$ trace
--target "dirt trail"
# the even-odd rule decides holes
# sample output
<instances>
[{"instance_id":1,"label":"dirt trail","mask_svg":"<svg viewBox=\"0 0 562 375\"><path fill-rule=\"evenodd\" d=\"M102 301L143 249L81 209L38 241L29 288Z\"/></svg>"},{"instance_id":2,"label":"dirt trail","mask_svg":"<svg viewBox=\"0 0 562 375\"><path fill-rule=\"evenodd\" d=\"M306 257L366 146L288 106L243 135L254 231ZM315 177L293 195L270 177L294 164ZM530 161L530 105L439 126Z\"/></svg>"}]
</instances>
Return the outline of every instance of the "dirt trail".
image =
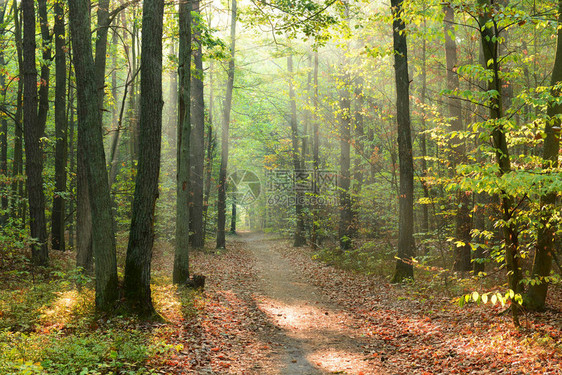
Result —
<instances>
[{"instance_id":1,"label":"dirt trail","mask_svg":"<svg viewBox=\"0 0 562 375\"><path fill-rule=\"evenodd\" d=\"M222 252L198 252L193 254L193 271L207 276L208 285L197 306L198 314L176 319L171 343L184 348L168 364L161 373L199 375L231 374L262 375L352 374L356 375L507 374L561 374L560 332L559 315L556 311L526 317L528 323L525 329L516 329L509 325L509 317L501 315L502 307L470 305L462 308L452 304L450 295L434 295L424 289L417 291L407 286L390 286L384 278L349 272L328 266L310 259L310 249L295 249L285 240L275 240L264 234L242 233L229 239L229 250Z\"/></svg>"},{"instance_id":2,"label":"dirt trail","mask_svg":"<svg viewBox=\"0 0 562 375\"><path fill-rule=\"evenodd\" d=\"M255 258L255 266L258 276L257 289L254 294L258 308L266 314L274 325L280 329L272 340L277 344L277 357L275 362L279 364L278 368L270 368L266 373L297 375L336 373L349 374L381 374L385 372L375 367L375 363L365 350L369 345L360 330L361 324L351 316L329 302L319 289L308 282L276 249L276 241L271 241L264 234L241 234L240 239Z\"/></svg>"}]
</instances>

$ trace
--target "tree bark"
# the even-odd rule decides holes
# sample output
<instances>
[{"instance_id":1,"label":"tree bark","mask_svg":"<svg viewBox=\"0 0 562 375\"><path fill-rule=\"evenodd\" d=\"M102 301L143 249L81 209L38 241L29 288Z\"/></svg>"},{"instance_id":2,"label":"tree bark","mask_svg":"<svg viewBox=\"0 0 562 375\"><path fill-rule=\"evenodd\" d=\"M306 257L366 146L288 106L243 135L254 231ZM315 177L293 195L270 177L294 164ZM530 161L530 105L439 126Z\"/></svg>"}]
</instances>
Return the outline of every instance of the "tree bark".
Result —
<instances>
[{"instance_id":1,"label":"tree bark","mask_svg":"<svg viewBox=\"0 0 562 375\"><path fill-rule=\"evenodd\" d=\"M179 50L178 73L179 83L178 106L177 147L177 183L176 192L177 196L176 211L176 241L173 274L173 283L178 284L186 284L189 279L189 208L188 203L190 168L190 135L191 131L190 116L191 44L191 15L189 2L183 0L179 5Z\"/></svg>"},{"instance_id":2,"label":"tree bark","mask_svg":"<svg viewBox=\"0 0 562 375\"><path fill-rule=\"evenodd\" d=\"M69 108L68 115L68 136L69 142L68 146L69 166L70 179L69 184L69 190L73 191L76 184L76 141L75 132L74 109L74 95L71 87L69 87L69 97L68 104ZM69 239L68 244L71 249L75 249L75 244L76 222L74 218L76 217L75 203L75 199L70 199L68 207L69 215L69 223L68 227L69 233ZM91 265L87 272L92 273ZM71 76L71 70L69 70L69 79ZM78 258L78 251L75 256ZM91 245L90 250L91 252Z\"/></svg>"},{"instance_id":3,"label":"tree bark","mask_svg":"<svg viewBox=\"0 0 562 375\"><path fill-rule=\"evenodd\" d=\"M550 276L553 254L555 250L555 240L556 226L549 222L556 211L555 207L557 192L550 191L540 196L540 223L531 278L538 279L539 283L530 286L526 296L526 304L530 309L544 310L548 287L548 283L544 278ZM551 103L547 108L548 119L545 125L545 137L543 149L543 167L549 174L559 166L560 134L561 120L556 116L562 114L562 104ZM551 82L552 87L562 82L562 30L560 26L562 22L562 1L558 0L558 24L556 52ZM556 98L561 95L561 90L552 88L552 97Z\"/></svg>"},{"instance_id":4,"label":"tree bark","mask_svg":"<svg viewBox=\"0 0 562 375\"><path fill-rule=\"evenodd\" d=\"M124 282L124 290L129 306L140 315L151 315L155 312L152 303L150 284L150 274L153 244L154 240L154 215L156 202L158 195L158 184L160 164L163 101L162 96L162 41L164 0L144 0L143 5L142 33L140 97L140 145L138 171L135 183L135 189L132 212L132 216L126 260Z\"/></svg>"},{"instance_id":5,"label":"tree bark","mask_svg":"<svg viewBox=\"0 0 562 375\"><path fill-rule=\"evenodd\" d=\"M407 46L405 28L405 22L402 18L403 10L403 0L391 0L393 20L393 31L396 95L398 135L400 179L399 188L399 236L396 267L392 282L397 283L409 278L413 278L413 268L412 259L414 255L415 242L413 236L414 227L413 216L413 160L411 134L409 95L408 63L407 54Z\"/></svg>"},{"instance_id":6,"label":"tree bark","mask_svg":"<svg viewBox=\"0 0 562 375\"><path fill-rule=\"evenodd\" d=\"M3 175L6 179L8 176L8 121L4 116L0 121L0 175ZM3 225L8 213L8 185L0 187L0 194L1 198L0 207L1 211L0 214L0 225ZM0 37L3 37L5 33L4 22L5 15L7 8L7 2L4 0L0 0ZM6 102L5 74L0 74L0 89L4 94L3 102ZM4 56L4 51L0 49L0 67L4 68L6 64Z\"/></svg>"},{"instance_id":7,"label":"tree bark","mask_svg":"<svg viewBox=\"0 0 562 375\"><path fill-rule=\"evenodd\" d=\"M17 0L14 0L12 9L14 20L14 35L17 58L18 66L18 70L20 73L20 78L18 82L16 101L16 109L14 123L15 127L14 142L14 149L12 169L12 176L15 182L12 186L12 195L13 201L11 209L11 216L22 218L22 223L25 210L23 182L17 177L23 175L23 128L22 124L23 106L23 98L24 80L22 76L24 71L23 64L22 39L22 31L20 15L21 7L18 7Z\"/></svg>"},{"instance_id":8,"label":"tree bark","mask_svg":"<svg viewBox=\"0 0 562 375\"><path fill-rule=\"evenodd\" d=\"M484 69L492 69L493 77L488 83L488 90L494 90L499 94L491 99L489 118L493 120L499 120L503 117L502 102L502 88L499 76L500 68L500 61L498 41L499 31L496 21L492 16L492 6L489 0L479 0L480 11L479 22L481 26L481 40L484 57ZM511 219L513 214L513 197L503 190L501 196L501 207L502 219L505 223L503 229L505 245L505 258L508 274L508 287L516 293L522 293L522 286L520 282L522 277L519 262L518 229ZM496 121L492 130L492 139L499 171L499 177L511 171L510 158L505 131L500 121ZM519 309L516 301L511 302L512 319L515 325L519 326Z\"/></svg>"},{"instance_id":9,"label":"tree bark","mask_svg":"<svg viewBox=\"0 0 562 375\"><path fill-rule=\"evenodd\" d=\"M427 42L424 37L422 44L422 59L421 76L422 82L420 96L420 101L422 105L420 124L421 123L420 145L421 151L421 166L422 170L421 173L422 179L421 186L422 184L423 195L426 200L429 200L429 189L425 178L427 175L427 163L426 159L428 155L427 150L427 139L425 131L427 131L425 106L426 102L427 88ZM422 205L422 215L421 232L427 237L430 228L429 223L429 205L427 202ZM426 25L426 21L424 18L424 28Z\"/></svg>"},{"instance_id":10,"label":"tree bark","mask_svg":"<svg viewBox=\"0 0 562 375\"><path fill-rule=\"evenodd\" d=\"M55 61L56 65L55 76L56 81L55 96L55 135L56 139L55 154L55 191L53 201L52 221L51 232L51 244L53 249L65 251L65 211L67 176L66 168L68 151L67 132L66 101L66 59L65 34L64 3L60 2L55 2L54 6L55 18L54 28L55 48Z\"/></svg>"},{"instance_id":11,"label":"tree bark","mask_svg":"<svg viewBox=\"0 0 562 375\"><path fill-rule=\"evenodd\" d=\"M200 0L191 0L192 6L192 22L193 42L195 45L193 48L194 71L191 78L191 121L192 125L191 144L191 149L190 208L191 212L190 217L191 224L190 228L191 236L191 243L194 248L200 248L204 246L203 222L203 198L205 147L204 148L205 139L204 135L205 123L204 89L203 80L204 76L202 60L202 47L201 32L203 25L201 25Z\"/></svg>"},{"instance_id":12,"label":"tree bark","mask_svg":"<svg viewBox=\"0 0 562 375\"><path fill-rule=\"evenodd\" d=\"M210 93L209 102L209 111L207 135L207 147L205 165L205 181L204 190L203 213L204 222L203 223L203 235L205 238L208 222L208 213L209 201L211 193L211 188L213 164L216 146L216 137L213 131L213 103L214 99L213 92L212 68L210 69L209 80Z\"/></svg>"},{"instance_id":13,"label":"tree bark","mask_svg":"<svg viewBox=\"0 0 562 375\"><path fill-rule=\"evenodd\" d=\"M235 199L234 202L232 204L231 216L230 233L232 234L236 234L237 214L237 207Z\"/></svg>"},{"instance_id":14,"label":"tree bark","mask_svg":"<svg viewBox=\"0 0 562 375\"><path fill-rule=\"evenodd\" d=\"M236 0L232 0L231 19L231 28L230 32L231 44L230 49L231 55L229 61L225 100L223 104L223 113L221 135L221 161L219 173L218 198L218 202L217 209L218 213L217 226L217 238L216 249L225 248L226 244L225 237L226 213L226 185L228 157L229 128L235 68L235 44L236 28L237 6Z\"/></svg>"},{"instance_id":15,"label":"tree bark","mask_svg":"<svg viewBox=\"0 0 562 375\"><path fill-rule=\"evenodd\" d=\"M85 160L92 217L92 224L96 229L92 235L93 252L95 260L96 292L96 308L102 311L109 311L113 306L118 296L117 289L118 280L117 275L115 245L115 238L113 230L110 198L101 124L101 115L97 83L95 79L96 68L92 54L90 27L90 2L86 0L74 0L69 3L69 15L78 102L78 128L79 136L83 141Z\"/></svg>"},{"instance_id":16,"label":"tree bark","mask_svg":"<svg viewBox=\"0 0 562 375\"><path fill-rule=\"evenodd\" d=\"M93 257L92 238L92 214L88 189L86 150L84 134L78 131L77 138L77 157L76 186L77 190L76 213L76 263L77 267L81 267L87 274L93 272L93 265L94 261ZM81 122L80 117L77 122Z\"/></svg>"},{"instance_id":17,"label":"tree bark","mask_svg":"<svg viewBox=\"0 0 562 375\"><path fill-rule=\"evenodd\" d=\"M36 48L35 35L35 17L34 0L22 0L21 5L23 13L23 69L24 91L23 111L24 129L24 137L26 153L26 165L27 187L29 206L31 238L34 240L31 246L33 264L39 266L48 266L48 254L45 209L45 198L43 188L43 152L40 139L44 136L44 122L40 121L38 114L37 79L35 52Z\"/></svg>"}]
</instances>

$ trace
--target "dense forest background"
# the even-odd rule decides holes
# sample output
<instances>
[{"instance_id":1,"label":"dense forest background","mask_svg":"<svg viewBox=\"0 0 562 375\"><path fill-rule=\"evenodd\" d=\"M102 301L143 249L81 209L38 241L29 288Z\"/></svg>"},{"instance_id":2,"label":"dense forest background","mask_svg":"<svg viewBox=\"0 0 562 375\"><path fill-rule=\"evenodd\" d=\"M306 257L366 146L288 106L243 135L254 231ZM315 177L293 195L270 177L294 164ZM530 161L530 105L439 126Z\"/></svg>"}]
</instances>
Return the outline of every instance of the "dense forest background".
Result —
<instances>
[{"instance_id":1,"label":"dense forest background","mask_svg":"<svg viewBox=\"0 0 562 375\"><path fill-rule=\"evenodd\" d=\"M392 0L390 4L376 1L252 0L247 1L79 0L0 0L0 194L0 257L2 330L27 332L34 324L15 318L40 294L71 289L105 317L133 313L142 317L159 317L153 302L153 253L173 264L161 278L176 285L199 286L205 280L189 270L192 253L225 251L238 231L263 231L290 237L293 247L311 247L316 260L419 288L444 287L455 302L506 306L516 327L525 313L558 307L560 272L560 123L562 116L562 1L472 1ZM3 344L13 343L14 338L3 333Z\"/></svg>"}]
</instances>

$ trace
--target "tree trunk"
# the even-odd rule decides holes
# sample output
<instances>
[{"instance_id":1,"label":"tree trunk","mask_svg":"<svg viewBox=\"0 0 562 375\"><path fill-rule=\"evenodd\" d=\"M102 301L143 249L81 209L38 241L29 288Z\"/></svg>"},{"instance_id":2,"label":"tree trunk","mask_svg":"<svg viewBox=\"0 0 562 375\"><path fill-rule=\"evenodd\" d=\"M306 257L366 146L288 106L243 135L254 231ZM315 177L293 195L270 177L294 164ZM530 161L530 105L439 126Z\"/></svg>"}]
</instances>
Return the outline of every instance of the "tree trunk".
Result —
<instances>
[{"instance_id":1,"label":"tree trunk","mask_svg":"<svg viewBox=\"0 0 562 375\"><path fill-rule=\"evenodd\" d=\"M209 80L210 94L209 99L207 141L207 147L205 165L205 182L204 189L203 214L204 221L203 222L203 235L205 238L208 222L208 211L211 188L213 164L216 146L216 137L213 131L213 105L214 99L213 90L212 67L212 63L209 73Z\"/></svg>"},{"instance_id":2,"label":"tree trunk","mask_svg":"<svg viewBox=\"0 0 562 375\"><path fill-rule=\"evenodd\" d=\"M135 161L138 160L138 119L137 96L136 71L137 73L137 45L138 31L135 23L133 22L131 37L131 47L130 62L131 70L133 73L133 78L131 84L128 113L129 123L129 137L130 139L129 144L131 167L131 174L134 175ZM136 7L133 5L132 12L132 17L136 19ZM124 25L125 21L123 21Z\"/></svg>"},{"instance_id":3,"label":"tree trunk","mask_svg":"<svg viewBox=\"0 0 562 375\"><path fill-rule=\"evenodd\" d=\"M68 128L69 142L68 148L69 162L69 170L70 176L69 190L73 191L76 184L76 151L74 112L74 98L71 87L69 87L69 96L68 105L70 108L68 112L68 122L69 130ZM75 240L74 236L76 232L76 223L74 219L76 214L75 205L75 200L70 198L68 207L69 215L69 224L68 228L69 232L69 246L71 249L75 249ZM90 265L89 274L92 270ZM69 70L69 79L70 77L70 72L73 70ZM90 247L90 255L91 253L91 245Z\"/></svg>"},{"instance_id":4,"label":"tree trunk","mask_svg":"<svg viewBox=\"0 0 562 375\"><path fill-rule=\"evenodd\" d=\"M68 86L68 107L69 107L67 120L68 128L68 154L69 162L68 171L70 175L70 178L68 190L73 191L76 184L76 139L74 135L75 134L74 117L74 96L72 91L72 87ZM75 248L74 234L76 233L76 223L74 219L76 213L74 199L70 199L68 202L68 245L71 250ZM70 82L72 69L68 69L68 76Z\"/></svg>"},{"instance_id":5,"label":"tree trunk","mask_svg":"<svg viewBox=\"0 0 562 375\"><path fill-rule=\"evenodd\" d=\"M470 234L472 225L470 214L470 192L460 191L457 194L456 229L456 239L464 244L460 246L454 245L454 260L453 269L457 271L469 271L472 269L471 260L471 248L470 244L471 238ZM445 14L444 21L447 88L447 89L453 91L460 89L459 77L456 72L457 66L457 46L454 37L454 10L447 4L443 8ZM462 120L462 106L461 101L451 93L447 100L449 114L452 118L451 129L454 132L461 132L464 130ZM455 174L457 165L462 163L465 159L466 153L464 142L460 136L454 136L451 141L452 164L453 174Z\"/></svg>"},{"instance_id":6,"label":"tree trunk","mask_svg":"<svg viewBox=\"0 0 562 375\"><path fill-rule=\"evenodd\" d=\"M34 0L22 0L21 5L23 13L23 68L24 92L23 110L25 146L26 152L26 165L27 187L29 207L31 236L33 240L32 249L32 262L37 266L48 266L48 254L45 209L45 198L43 188L43 152L40 139L44 136L44 122L40 121L38 114L37 81L37 75L35 53L36 48L35 35L35 17Z\"/></svg>"},{"instance_id":7,"label":"tree trunk","mask_svg":"<svg viewBox=\"0 0 562 375\"><path fill-rule=\"evenodd\" d=\"M527 306L536 310L544 310L548 287L548 283L544 278L550 276L553 254L555 250L555 238L556 226L549 222L556 211L555 207L557 192L551 191L540 196L540 224L532 271L532 278L538 279L539 283L530 286L525 301ZM562 114L562 104L551 103L547 108L548 119L545 125L545 137L543 151L543 167L549 174L559 166L559 153L560 147L559 143L561 120L556 116ZM562 1L558 0L558 24L556 53L551 81L551 87L559 84L562 80L562 30L560 26L562 22ZM552 95L555 99L561 95L560 90L552 89Z\"/></svg>"},{"instance_id":8,"label":"tree trunk","mask_svg":"<svg viewBox=\"0 0 562 375\"><path fill-rule=\"evenodd\" d=\"M236 234L237 214L237 207L235 199L234 198L234 202L232 204L231 218L230 233L232 234Z\"/></svg>"},{"instance_id":9,"label":"tree trunk","mask_svg":"<svg viewBox=\"0 0 562 375\"><path fill-rule=\"evenodd\" d=\"M119 168L119 147L121 136L122 114L124 109L128 86L128 83L131 76L130 66L127 72L127 74L123 96L123 100L121 100L121 106L113 105L113 117L112 121L113 133L110 146L109 169L109 188L112 195L113 205L115 208L115 197L112 190L112 187L116 179ZM117 61L117 54L114 54L112 61L112 93L113 101L117 103L117 68L118 70ZM112 38L112 44L117 45L119 41L119 34L113 29Z\"/></svg>"},{"instance_id":10,"label":"tree trunk","mask_svg":"<svg viewBox=\"0 0 562 375\"><path fill-rule=\"evenodd\" d=\"M65 197L67 181L67 174L66 170L68 150L67 149L67 128L66 105L66 59L65 34L64 3L60 2L55 2L54 6L55 18L54 28L55 48L56 77L55 100L55 135L56 139L55 154L55 191L53 201L51 236L52 249L65 251Z\"/></svg>"},{"instance_id":11,"label":"tree trunk","mask_svg":"<svg viewBox=\"0 0 562 375\"><path fill-rule=\"evenodd\" d=\"M340 250L349 250L352 246L352 221L353 217L350 190L350 176L351 158L350 154L351 132L351 103L349 89L349 77L345 74L342 76L343 88L340 93L340 113L339 117L340 155L340 173L338 181L338 185L340 192L340 201L339 240ZM344 70L346 66L345 62L342 67Z\"/></svg>"},{"instance_id":12,"label":"tree trunk","mask_svg":"<svg viewBox=\"0 0 562 375\"><path fill-rule=\"evenodd\" d=\"M150 285L150 274L154 233L154 214L158 190L160 163L163 99L162 94L162 40L164 0L144 0L143 4L141 66L141 76L140 87L141 91L140 120L140 143L138 171L135 183L135 190L132 211L132 216L126 260L124 282L124 293L131 308L141 315L151 315L155 312L152 303Z\"/></svg>"},{"instance_id":13,"label":"tree trunk","mask_svg":"<svg viewBox=\"0 0 562 375\"><path fill-rule=\"evenodd\" d=\"M396 268L392 281L394 283L402 282L405 278L413 278L413 270L412 259L414 255L415 242L413 236L414 225L413 220L413 160L410 123L409 88L407 48L405 28L405 22L402 18L403 8L403 0L391 0L393 21L394 61L397 102L396 100L397 114L400 176L399 195L399 237Z\"/></svg>"},{"instance_id":14,"label":"tree trunk","mask_svg":"<svg viewBox=\"0 0 562 375\"><path fill-rule=\"evenodd\" d=\"M169 75L170 82L169 89L169 104L168 117L167 134L169 145L170 154L170 158L174 157L177 153L176 147L177 143L176 137L178 120L177 112L178 94L178 74L177 70L171 69ZM170 54L175 56L175 43L172 43L170 47Z\"/></svg>"},{"instance_id":15,"label":"tree trunk","mask_svg":"<svg viewBox=\"0 0 562 375\"><path fill-rule=\"evenodd\" d=\"M76 182L77 190L76 213L76 263L77 267L81 267L87 274L93 272L93 266L92 229L92 214L89 196L88 187L86 149L84 135L78 130L77 139L77 161ZM78 118L79 123L82 120Z\"/></svg>"},{"instance_id":16,"label":"tree trunk","mask_svg":"<svg viewBox=\"0 0 562 375\"><path fill-rule=\"evenodd\" d=\"M179 4L179 46L178 69L179 86L178 103L177 148L177 181L176 192L177 196L176 211L176 238L173 275L173 283L178 284L185 284L189 279L189 208L188 203L190 168L190 134L191 130L190 119L190 99L191 59L191 19L190 4L186 1Z\"/></svg>"},{"instance_id":17,"label":"tree trunk","mask_svg":"<svg viewBox=\"0 0 562 375\"><path fill-rule=\"evenodd\" d=\"M218 198L218 202L217 209L218 213L217 226L217 240L216 247L220 249L226 247L225 235L226 213L226 185L228 158L228 151L229 131L230 117L235 67L235 37L236 23L237 5L236 0L232 0L230 38L231 36L231 55L229 61L225 100L223 104L223 114L221 136L221 161L219 173Z\"/></svg>"},{"instance_id":18,"label":"tree trunk","mask_svg":"<svg viewBox=\"0 0 562 375\"><path fill-rule=\"evenodd\" d=\"M69 3L69 15L75 72L78 104L78 126L79 136L83 141L86 168L92 218L92 226L96 228L92 235L93 252L95 260L96 292L96 308L102 311L109 311L113 306L118 296L117 289L118 280L117 275L115 245L115 238L113 230L110 198L101 124L101 115L97 82L91 77L95 77L96 68L92 54L90 26L90 2L86 0L74 0Z\"/></svg>"},{"instance_id":19,"label":"tree trunk","mask_svg":"<svg viewBox=\"0 0 562 375\"><path fill-rule=\"evenodd\" d=\"M12 186L12 197L13 201L11 209L11 216L23 218L25 210L23 182L17 177L23 175L23 128L22 124L23 106L23 98L24 80L19 78L16 101L16 108L14 124L15 124L14 147L12 170L12 176L16 182ZM18 70L20 73L20 78L24 71L23 63L22 42L22 30L20 16L20 8L18 8L17 0L14 0L12 9L14 20L14 35L18 66Z\"/></svg>"},{"instance_id":20,"label":"tree trunk","mask_svg":"<svg viewBox=\"0 0 562 375\"><path fill-rule=\"evenodd\" d=\"M190 221L191 243L193 247L200 248L204 246L203 222L203 191L204 171L205 149L204 145L205 141L204 133L205 125L204 89L203 80L202 47L201 32L203 25L201 25L200 0L191 0L193 17L192 18L193 42L196 45L193 47L194 71L191 78L191 121L192 125L191 146L190 211Z\"/></svg>"},{"instance_id":21,"label":"tree trunk","mask_svg":"<svg viewBox=\"0 0 562 375\"><path fill-rule=\"evenodd\" d=\"M8 173L8 120L3 116L0 122L0 175L4 176L6 182L7 181ZM0 215L0 225L3 225L8 213L8 191L7 185L0 187L0 194L1 198L0 207L1 210ZM4 23L4 19L7 7L7 2L4 0L0 0L0 37L3 37L5 33ZM5 75L0 73L0 89L4 94L4 105L6 100ZM4 51L0 49L0 68L5 69L6 62L4 56Z\"/></svg>"},{"instance_id":22,"label":"tree trunk","mask_svg":"<svg viewBox=\"0 0 562 375\"><path fill-rule=\"evenodd\" d=\"M289 85L290 117L291 134L292 144L292 157L295 179L297 179L302 166L299 149L299 137L297 117L296 101L293 82L294 77L293 62L293 57L291 53L287 58L287 65L289 76ZM294 241L293 246L297 247L303 246L307 243L304 234L304 221L303 202L304 194L297 187L295 194L295 209L296 223L294 235Z\"/></svg>"},{"instance_id":23,"label":"tree trunk","mask_svg":"<svg viewBox=\"0 0 562 375\"><path fill-rule=\"evenodd\" d=\"M484 68L492 70L493 77L488 83L488 90L494 90L499 94L491 99L490 112L489 116L491 120L499 120L503 117L502 102L502 86L499 78L500 62L498 40L500 36L496 20L491 18L492 10L489 0L479 0L478 4L482 7L479 19L481 38L485 63ZM521 277L521 270L519 264L518 229L512 221L513 207L512 197L502 190L501 195L501 211L504 224L503 230L505 245L505 258L508 274L508 287L516 293L522 293ZM500 177L511 171L510 159L505 132L501 121L496 121L492 133L492 139L498 165ZM519 325L519 308L516 302L512 301L511 306L513 323L517 326Z\"/></svg>"},{"instance_id":24,"label":"tree trunk","mask_svg":"<svg viewBox=\"0 0 562 375\"><path fill-rule=\"evenodd\" d=\"M422 106L420 123L421 123L420 145L421 151L421 169L423 197L427 200L429 200L429 189L425 178L427 175L427 163L426 159L428 155L427 150L427 139L425 131L427 130L425 109L427 90L427 66L426 62L427 58L427 42L424 37L422 44L422 65L421 70L422 80L422 84L420 96L420 101ZM422 215L421 232L427 237L429 230L429 205L426 201L422 206ZM426 21L424 18L424 28L426 25Z\"/></svg>"}]
</instances>

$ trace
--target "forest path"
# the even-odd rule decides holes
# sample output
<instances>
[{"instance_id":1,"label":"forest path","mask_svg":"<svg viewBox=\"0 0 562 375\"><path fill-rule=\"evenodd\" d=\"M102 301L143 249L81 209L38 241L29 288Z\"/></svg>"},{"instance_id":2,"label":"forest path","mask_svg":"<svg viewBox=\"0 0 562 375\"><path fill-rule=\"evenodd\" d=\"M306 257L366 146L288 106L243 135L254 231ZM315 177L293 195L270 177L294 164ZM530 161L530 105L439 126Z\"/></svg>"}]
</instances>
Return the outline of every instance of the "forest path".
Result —
<instances>
[{"instance_id":1,"label":"forest path","mask_svg":"<svg viewBox=\"0 0 562 375\"><path fill-rule=\"evenodd\" d=\"M272 340L278 344L276 368L270 368L267 373L284 374L314 374L335 373L358 374L379 374L383 371L377 370L364 352L367 344L360 329L362 325L339 307L329 302L320 289L310 284L298 269L280 253L278 244L263 234L257 233L240 234L239 239L252 255L257 275L257 288L254 292L258 308L265 313L271 323L280 329Z\"/></svg>"},{"instance_id":2,"label":"forest path","mask_svg":"<svg viewBox=\"0 0 562 375\"><path fill-rule=\"evenodd\" d=\"M431 295L427 290L406 285L389 286L387 278L342 270L311 259L313 254L311 248L294 248L287 239L275 239L267 234L242 232L235 236L229 236L226 251L200 251L191 253L192 272L208 276L204 293L185 297L184 301L192 301L193 306L182 304L168 300L168 311L162 306L156 306L171 323L166 328L167 342L181 349L164 365L157 367L162 374L213 374L287 375L339 374L370 375L387 374L408 375L467 374L475 375L512 374L562 375L562 361L560 321L557 311L528 317L525 330L513 329L501 305L491 306L471 304L463 308L451 303L452 297L446 293ZM534 337L541 337L541 345L533 343Z\"/></svg>"}]
</instances>

